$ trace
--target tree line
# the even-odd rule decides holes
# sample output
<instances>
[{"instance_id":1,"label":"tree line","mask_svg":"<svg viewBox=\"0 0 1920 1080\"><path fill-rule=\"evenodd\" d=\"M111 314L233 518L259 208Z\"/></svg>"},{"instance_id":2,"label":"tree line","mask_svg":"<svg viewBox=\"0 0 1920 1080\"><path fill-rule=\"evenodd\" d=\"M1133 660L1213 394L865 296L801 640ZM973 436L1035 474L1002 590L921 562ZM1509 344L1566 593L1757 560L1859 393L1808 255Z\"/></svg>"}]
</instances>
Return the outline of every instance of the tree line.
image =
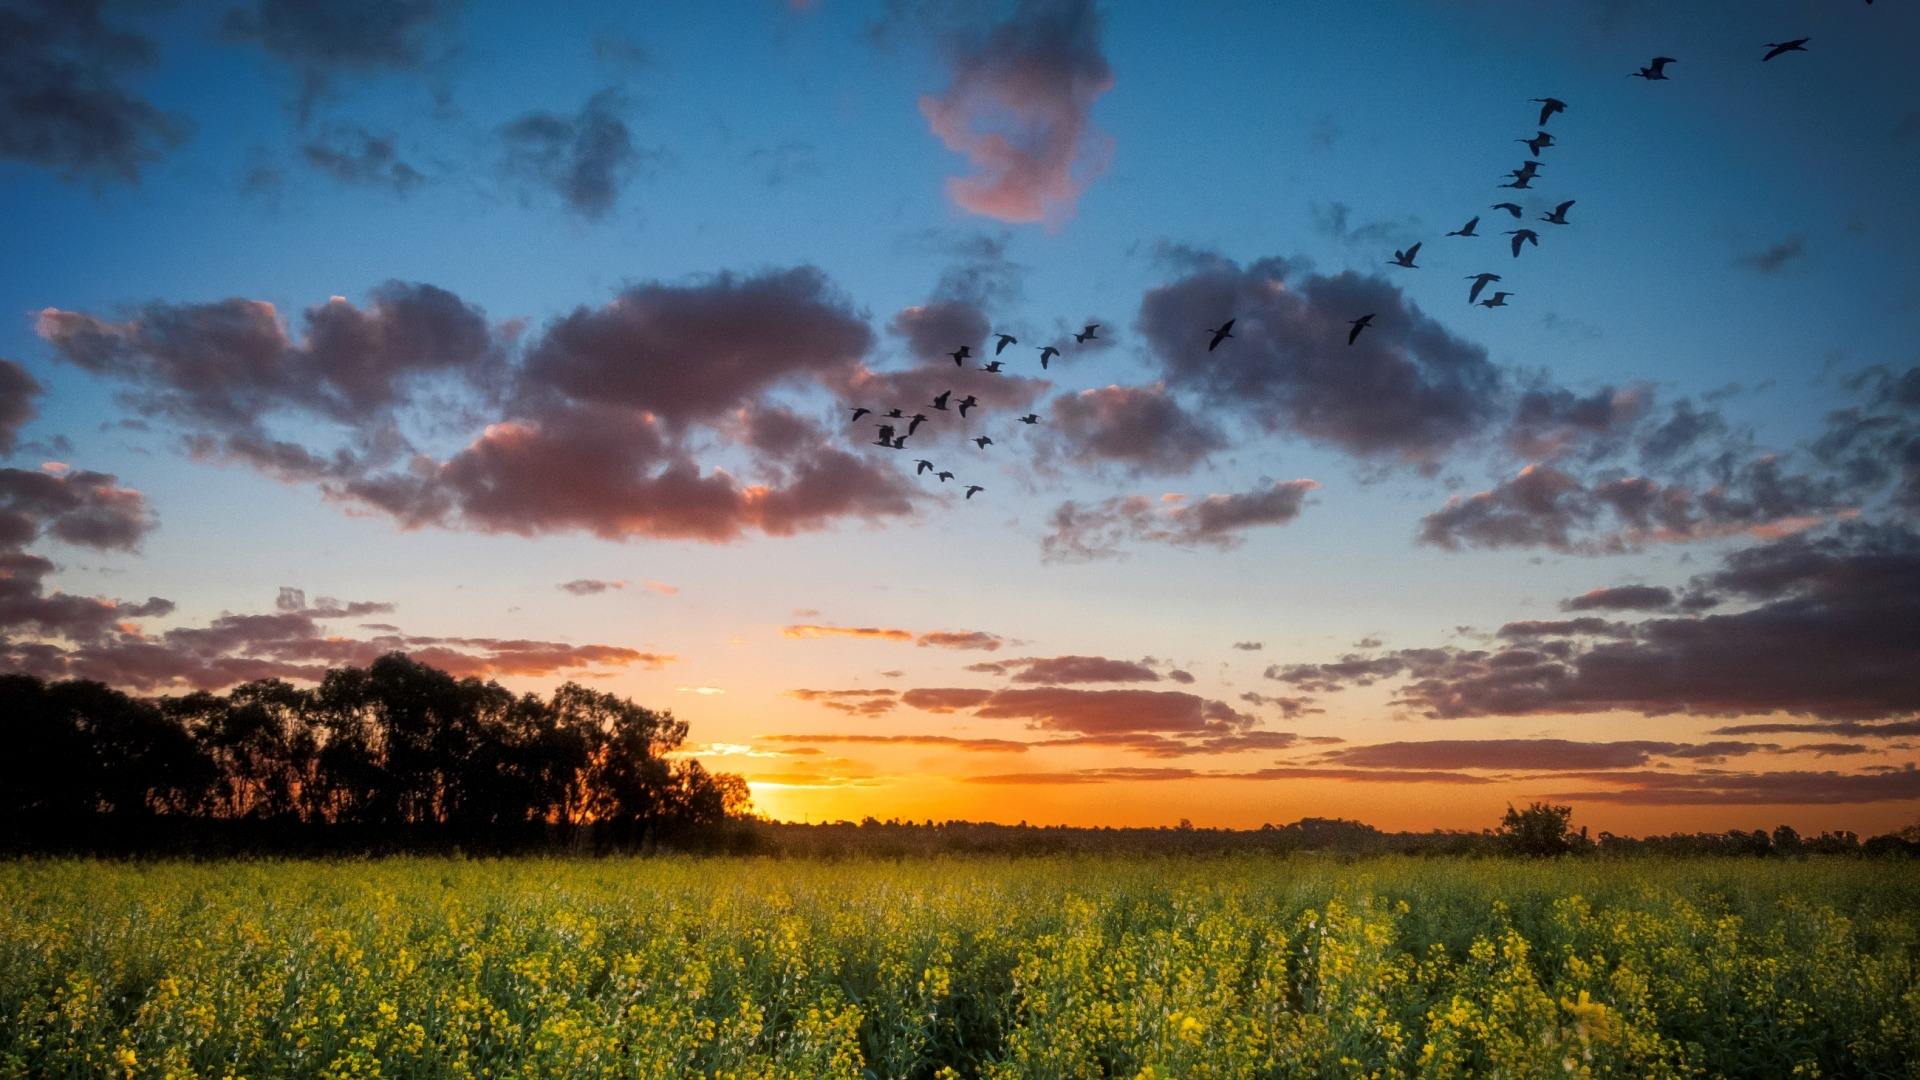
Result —
<instances>
[{"instance_id":1,"label":"tree line","mask_svg":"<svg viewBox=\"0 0 1920 1080\"><path fill-rule=\"evenodd\" d=\"M49 682L24 674L0 675L0 729L11 752L0 756L0 845L9 850L106 852L462 849L503 850L542 847L626 848L706 842L749 807L745 781L670 755L686 740L685 721L570 682L546 698L451 674L395 653L361 668L333 669L311 689L272 679L241 684L228 692L141 699L88 680Z\"/></svg>"}]
</instances>

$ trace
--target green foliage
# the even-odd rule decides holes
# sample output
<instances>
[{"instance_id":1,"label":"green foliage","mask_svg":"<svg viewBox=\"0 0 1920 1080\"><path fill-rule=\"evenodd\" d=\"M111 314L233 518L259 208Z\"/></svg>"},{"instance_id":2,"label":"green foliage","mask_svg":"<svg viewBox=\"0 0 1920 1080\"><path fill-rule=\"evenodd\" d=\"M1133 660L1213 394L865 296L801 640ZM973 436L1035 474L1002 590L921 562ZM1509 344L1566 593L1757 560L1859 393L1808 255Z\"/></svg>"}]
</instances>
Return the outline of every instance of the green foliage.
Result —
<instances>
[{"instance_id":1,"label":"green foliage","mask_svg":"<svg viewBox=\"0 0 1920 1080\"><path fill-rule=\"evenodd\" d=\"M1508 860L1244 857L1179 859L979 858L833 861L667 858L146 863L26 861L0 866L0 1076L1030 1077L1913 1076L1920 1057L1920 868L1905 860Z\"/></svg>"},{"instance_id":2,"label":"green foliage","mask_svg":"<svg viewBox=\"0 0 1920 1080\"><path fill-rule=\"evenodd\" d=\"M1548 857L1571 853L1587 846L1585 832L1576 833L1571 826L1572 807L1535 801L1525 811L1517 811L1510 804L1503 816L1497 836L1507 850L1515 854L1539 857Z\"/></svg>"}]
</instances>

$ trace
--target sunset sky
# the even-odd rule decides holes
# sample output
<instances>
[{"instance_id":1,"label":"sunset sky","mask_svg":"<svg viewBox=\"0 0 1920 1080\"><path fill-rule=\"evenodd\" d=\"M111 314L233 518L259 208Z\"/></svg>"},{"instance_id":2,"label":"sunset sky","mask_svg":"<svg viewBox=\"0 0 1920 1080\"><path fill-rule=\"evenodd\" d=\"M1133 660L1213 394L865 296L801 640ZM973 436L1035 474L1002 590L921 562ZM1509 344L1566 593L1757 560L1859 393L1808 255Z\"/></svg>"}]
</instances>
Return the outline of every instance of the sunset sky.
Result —
<instances>
[{"instance_id":1,"label":"sunset sky","mask_svg":"<svg viewBox=\"0 0 1920 1080\"><path fill-rule=\"evenodd\" d=\"M1482 827L1523 799L1573 802L1577 824L1629 833L1791 825L1882 832L1920 819L1920 79L1920 8L1907 4L1440 1L1159 5L1082 2L603 4L0 1L0 666L162 695L274 676L300 681L392 650L527 691L581 679L689 720L698 758L745 776L769 816L1248 826L1319 814L1395 828ZM897 451L853 407L933 417ZM1540 129L1553 135L1530 189L1500 188ZM1507 307L1469 305L1467 276L1497 272ZM1016 336L1001 374L978 370L998 331ZM1675 57L1665 82L1626 78L1655 55ZM943 390L982 403L965 419L931 405ZM1805 37L1807 49L1762 62L1768 43ZM1418 241L1417 270L1388 262ZM1510 255L1509 228L1540 240Z\"/></svg>"}]
</instances>

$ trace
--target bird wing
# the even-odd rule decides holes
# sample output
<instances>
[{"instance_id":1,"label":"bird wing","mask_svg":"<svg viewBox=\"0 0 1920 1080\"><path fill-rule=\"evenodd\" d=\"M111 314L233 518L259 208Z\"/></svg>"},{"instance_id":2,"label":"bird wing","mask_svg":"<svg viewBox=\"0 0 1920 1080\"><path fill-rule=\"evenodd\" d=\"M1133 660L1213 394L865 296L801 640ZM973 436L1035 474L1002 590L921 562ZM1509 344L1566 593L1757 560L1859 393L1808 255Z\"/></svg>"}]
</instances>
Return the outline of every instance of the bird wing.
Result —
<instances>
[{"instance_id":1,"label":"bird wing","mask_svg":"<svg viewBox=\"0 0 1920 1080\"><path fill-rule=\"evenodd\" d=\"M1565 214L1575 202L1575 200L1567 200L1558 205L1554 212L1556 216L1564 216Z\"/></svg>"},{"instance_id":2,"label":"bird wing","mask_svg":"<svg viewBox=\"0 0 1920 1080\"><path fill-rule=\"evenodd\" d=\"M1421 242L1415 242L1407 251L1407 258L1409 262L1413 261L1422 245Z\"/></svg>"},{"instance_id":3,"label":"bird wing","mask_svg":"<svg viewBox=\"0 0 1920 1080\"><path fill-rule=\"evenodd\" d=\"M1223 334L1229 333L1237 320L1229 318L1219 329L1219 332Z\"/></svg>"}]
</instances>

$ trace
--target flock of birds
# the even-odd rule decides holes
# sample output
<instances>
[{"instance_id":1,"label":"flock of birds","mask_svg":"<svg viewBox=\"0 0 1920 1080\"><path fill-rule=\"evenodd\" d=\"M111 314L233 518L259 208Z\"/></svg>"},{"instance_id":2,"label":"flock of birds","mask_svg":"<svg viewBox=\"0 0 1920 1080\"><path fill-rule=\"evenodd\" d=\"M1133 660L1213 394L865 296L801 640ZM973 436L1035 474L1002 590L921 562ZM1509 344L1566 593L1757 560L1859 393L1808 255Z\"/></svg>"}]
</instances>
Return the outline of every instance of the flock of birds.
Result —
<instances>
[{"instance_id":1,"label":"flock of birds","mask_svg":"<svg viewBox=\"0 0 1920 1080\"><path fill-rule=\"evenodd\" d=\"M877 423L877 436L871 444L895 450L907 450L907 439L932 418L925 413L906 414L903 408L895 406L879 416L881 420L904 421L906 429L903 434L896 423ZM981 407L976 395L968 394L956 401L952 400L955 390L947 389L932 398L930 407L937 412L956 411L964 419L972 409ZM1006 362L1000 358L1008 347L1020 343L1014 335L996 331L993 358L976 369L989 374L1002 374ZM930 459L915 460L915 476L932 472L941 483L953 480L956 474L949 470L937 469ZM1071 335L1076 345L1098 340L1099 323L1091 323ZM1052 359L1062 355L1061 348L1051 343L1038 347L1041 370L1047 370ZM975 358L970 345L964 344L947 354L958 368L965 369L967 360ZM874 415L874 410L865 406L853 407L850 423L859 423L863 417ZM980 435L970 439L980 451L995 444L991 436ZM1038 414L1030 412L1015 419L1030 426L1041 422ZM964 498L970 500L975 494L987 490L982 485L968 483Z\"/></svg>"},{"instance_id":2,"label":"flock of birds","mask_svg":"<svg viewBox=\"0 0 1920 1080\"><path fill-rule=\"evenodd\" d=\"M1540 106L1533 137L1515 139L1529 148L1529 159L1504 175L1501 189L1530 190L1543 165L1543 151L1556 145L1556 139L1546 128L1551 119L1569 108L1566 102L1552 96L1529 99ZM895 423L879 423L875 445L895 450L906 450L907 439L932 418L924 413L906 414L901 407L893 407L879 419L906 422L904 434ZM1487 299L1480 299L1488 285L1503 281L1499 273L1483 272L1466 276L1471 283L1467 303L1490 309L1506 307L1512 292L1496 290ZM1650 81L1668 81L1667 66L1680 62L1673 57L1658 56L1627 76ZM1505 231L1513 258L1518 258L1526 245L1540 246L1540 233L1534 228L1523 226ZM993 375L1003 372L1002 352L1019 341L1012 333L996 332L992 359L977 369ZM1791 52L1805 52L1809 38L1767 43L1762 63ZM1567 198L1537 220L1556 227L1572 225L1567 215L1577 201ZM1234 317L1206 330L1209 353L1233 337ZM1423 242L1415 242L1388 260L1391 265L1410 270L1421 269L1416 261ZM1376 313L1367 313L1348 321L1347 344L1351 347L1376 318ZM956 478L954 472L936 468L931 459L916 459L916 476L932 472L942 484ZM1477 238L1481 215L1476 215L1447 237ZM1504 211L1517 221L1524 217L1524 207L1512 200L1492 204L1488 209ZM963 418L981 403L970 393L951 405ZM1051 359L1062 355L1059 347L1051 344L1038 346L1041 369L1046 370ZM1096 339L1099 324L1089 324L1071 336L1078 345ZM962 369L973 355L969 345L963 344L947 355ZM931 408L948 412L954 391L949 389L932 398ZM852 409L852 424L875 412L862 405ZM981 435L970 439L981 451L994 444L991 436ZM987 489L983 485L969 483L965 489L965 500ZM1038 414L1028 413L1016 419L1029 426L1041 422Z\"/></svg>"}]
</instances>

